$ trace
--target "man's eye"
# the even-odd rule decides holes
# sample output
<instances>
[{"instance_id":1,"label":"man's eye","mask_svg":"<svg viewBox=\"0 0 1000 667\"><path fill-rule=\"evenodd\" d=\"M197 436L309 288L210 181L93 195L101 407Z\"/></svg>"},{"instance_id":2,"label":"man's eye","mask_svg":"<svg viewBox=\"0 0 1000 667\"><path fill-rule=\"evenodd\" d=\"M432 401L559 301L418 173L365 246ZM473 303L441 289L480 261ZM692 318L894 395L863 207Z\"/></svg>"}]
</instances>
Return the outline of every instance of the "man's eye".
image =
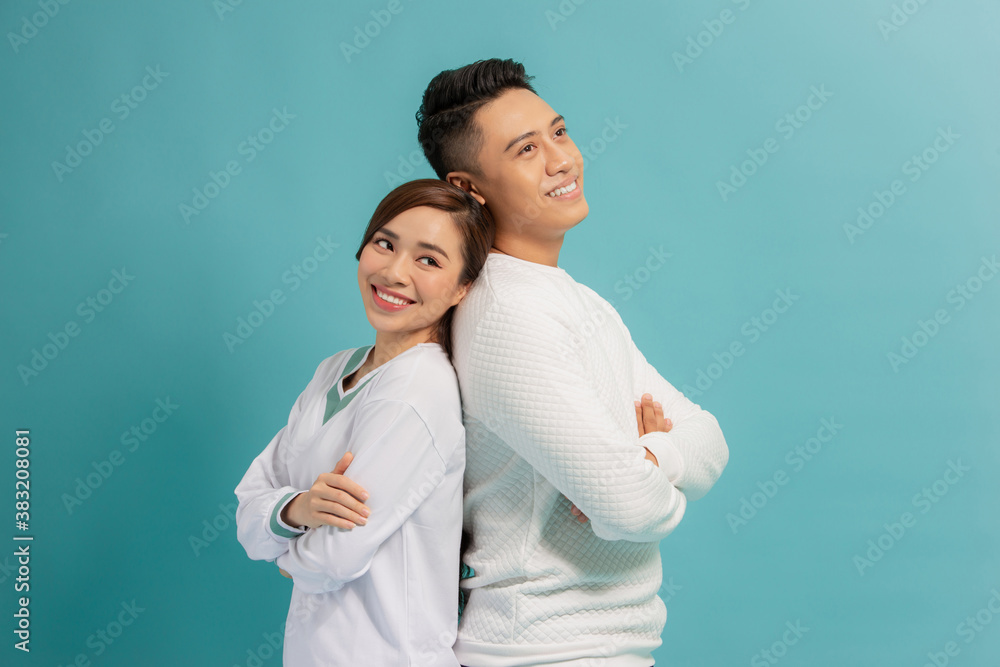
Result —
<instances>
[{"instance_id":1,"label":"man's eye","mask_svg":"<svg viewBox=\"0 0 1000 667\"><path fill-rule=\"evenodd\" d=\"M528 144L523 148L521 149L520 153L524 153L528 151L529 148L533 148L533 146L532 144Z\"/></svg>"},{"instance_id":2,"label":"man's eye","mask_svg":"<svg viewBox=\"0 0 1000 667\"><path fill-rule=\"evenodd\" d=\"M557 136L561 136L566 134L567 133L567 129L565 128L559 128L561 129L557 130ZM558 133L562 133L562 135L561 135Z\"/></svg>"}]
</instances>

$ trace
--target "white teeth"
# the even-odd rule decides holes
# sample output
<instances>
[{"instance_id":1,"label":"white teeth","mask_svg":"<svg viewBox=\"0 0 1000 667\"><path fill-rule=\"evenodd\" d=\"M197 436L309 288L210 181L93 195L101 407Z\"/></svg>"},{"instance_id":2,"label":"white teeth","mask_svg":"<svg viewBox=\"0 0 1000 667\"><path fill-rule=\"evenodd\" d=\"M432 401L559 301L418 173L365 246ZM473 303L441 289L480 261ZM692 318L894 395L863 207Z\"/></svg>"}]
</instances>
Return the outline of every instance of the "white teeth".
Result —
<instances>
[{"instance_id":1,"label":"white teeth","mask_svg":"<svg viewBox=\"0 0 1000 667\"><path fill-rule=\"evenodd\" d=\"M380 298L388 302L398 305L406 305L410 303L409 301L406 301L384 293L376 288L376 292Z\"/></svg>"},{"instance_id":2,"label":"white teeth","mask_svg":"<svg viewBox=\"0 0 1000 667\"><path fill-rule=\"evenodd\" d=\"M575 190L577 186L575 181L567 186L557 189L547 194L547 196L552 197L557 197Z\"/></svg>"}]
</instances>

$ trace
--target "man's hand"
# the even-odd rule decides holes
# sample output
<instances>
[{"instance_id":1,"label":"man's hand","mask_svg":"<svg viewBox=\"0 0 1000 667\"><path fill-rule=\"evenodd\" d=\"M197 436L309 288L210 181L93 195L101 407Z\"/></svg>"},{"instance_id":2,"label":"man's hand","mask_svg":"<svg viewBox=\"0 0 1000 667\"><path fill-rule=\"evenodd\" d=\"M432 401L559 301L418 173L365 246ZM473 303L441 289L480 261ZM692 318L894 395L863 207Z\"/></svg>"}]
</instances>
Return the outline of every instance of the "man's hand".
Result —
<instances>
[{"instance_id":1,"label":"man's hand","mask_svg":"<svg viewBox=\"0 0 1000 667\"><path fill-rule=\"evenodd\" d=\"M651 394L647 393L642 396L641 401L635 401L635 406L639 437L651 432L657 431L668 432L672 427L672 422L664 417L661 403L653 401ZM658 464L655 456L646 448L646 459Z\"/></svg>"},{"instance_id":2,"label":"man's hand","mask_svg":"<svg viewBox=\"0 0 1000 667\"><path fill-rule=\"evenodd\" d=\"M356 525L364 525L372 510L362 503L368 498L368 493L359 485L343 475L353 458L353 454L347 451L331 473L321 473L309 491L301 493L285 506L281 514L282 520L296 528L307 526L311 528L328 525L352 530Z\"/></svg>"},{"instance_id":3,"label":"man's hand","mask_svg":"<svg viewBox=\"0 0 1000 667\"><path fill-rule=\"evenodd\" d=\"M647 433L655 431L669 432L672 427L672 421L664 417L661 403L653 401L651 394L645 393L640 400L634 401L639 438ZM589 519L574 505L571 508L572 514L576 516L581 523ZM646 453L645 458L658 466L658 462L655 456L644 446Z\"/></svg>"}]
</instances>

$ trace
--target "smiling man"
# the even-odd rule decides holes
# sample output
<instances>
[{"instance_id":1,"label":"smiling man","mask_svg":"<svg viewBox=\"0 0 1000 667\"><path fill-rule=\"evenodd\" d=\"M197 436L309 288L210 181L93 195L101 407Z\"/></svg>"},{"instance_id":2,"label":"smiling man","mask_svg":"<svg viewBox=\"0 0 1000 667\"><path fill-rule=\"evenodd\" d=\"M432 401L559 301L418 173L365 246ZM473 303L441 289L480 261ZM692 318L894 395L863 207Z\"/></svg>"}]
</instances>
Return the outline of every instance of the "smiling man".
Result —
<instances>
[{"instance_id":1,"label":"smiling man","mask_svg":"<svg viewBox=\"0 0 1000 667\"><path fill-rule=\"evenodd\" d=\"M728 462L728 449L716 419L677 391L645 360L616 311L594 291L577 282L557 264L565 234L587 217L582 156L570 137L564 118L536 94L520 63L492 59L438 74L427 87L417 118L421 145L438 176L467 190L492 212L497 228L494 246L480 275L457 310L454 325L454 363L460 383L466 439L464 526L472 538L462 557L475 573L460 583L468 597L454 650L461 663L469 667L594 664L649 667L666 621L666 608L656 594L663 580L658 542L679 524L688 502L707 493ZM640 396L648 406L653 397L673 428L637 429Z\"/></svg>"}]
</instances>

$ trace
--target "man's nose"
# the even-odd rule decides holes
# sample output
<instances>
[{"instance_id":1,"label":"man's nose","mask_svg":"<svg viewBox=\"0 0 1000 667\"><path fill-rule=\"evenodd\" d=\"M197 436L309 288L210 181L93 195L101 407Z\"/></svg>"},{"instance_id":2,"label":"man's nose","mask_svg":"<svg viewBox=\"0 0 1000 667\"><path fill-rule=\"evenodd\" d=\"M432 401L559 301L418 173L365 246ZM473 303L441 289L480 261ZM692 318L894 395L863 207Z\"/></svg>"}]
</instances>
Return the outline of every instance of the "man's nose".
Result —
<instances>
[{"instance_id":1,"label":"man's nose","mask_svg":"<svg viewBox=\"0 0 1000 667\"><path fill-rule=\"evenodd\" d=\"M547 164L547 168L550 175L553 175L561 171L564 171L572 167L574 163L574 159L571 153L558 146L553 144L550 148L549 153L549 159Z\"/></svg>"}]
</instances>

